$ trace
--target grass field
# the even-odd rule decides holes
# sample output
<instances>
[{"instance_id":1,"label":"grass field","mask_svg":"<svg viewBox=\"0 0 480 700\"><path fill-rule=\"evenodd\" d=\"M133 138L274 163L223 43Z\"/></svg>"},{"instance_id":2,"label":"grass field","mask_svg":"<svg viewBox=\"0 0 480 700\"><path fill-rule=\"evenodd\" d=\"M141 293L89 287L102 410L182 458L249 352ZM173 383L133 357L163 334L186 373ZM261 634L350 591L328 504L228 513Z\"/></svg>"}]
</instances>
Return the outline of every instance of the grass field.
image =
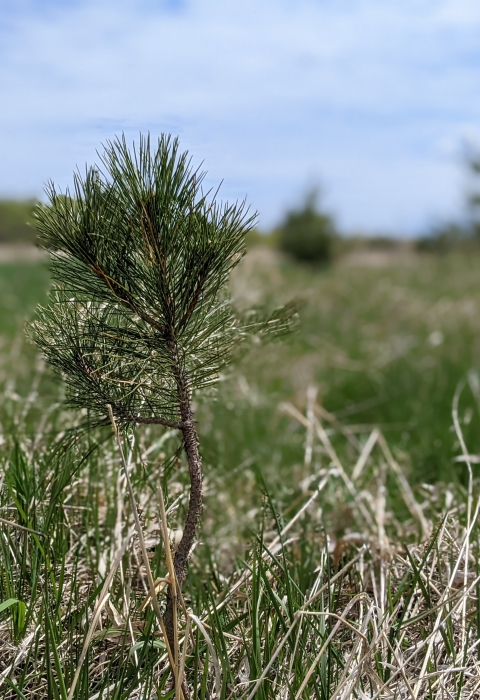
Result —
<instances>
[{"instance_id":1,"label":"grass field","mask_svg":"<svg viewBox=\"0 0 480 700\"><path fill-rule=\"evenodd\" d=\"M238 304L280 304L296 296L302 305L299 330L281 344L249 348L221 383L215 402L200 402L197 409L206 473L202 538L193 555L179 631L185 653L185 673L194 698L473 698L478 691L478 542L475 459L471 460L472 480L463 453L480 454L480 256L435 258L407 255L350 257L324 272L296 266L269 249L254 248L234 276L233 288ZM175 539L185 506L185 469L181 462L167 460L178 448L178 436L159 428L142 429L124 445L144 532L132 533L132 513L119 454L109 433L76 437L67 430L79 419L61 408L62 391L22 337L24 320L44 297L50 279L46 264L29 262L0 265L1 406L2 443L0 581L0 690L6 698L119 698L176 697L168 688L168 663L152 607L148 603L147 567L160 578L167 572L159 514L159 485L166 501L171 541ZM150 552L148 565L141 557L141 536ZM451 408L456 394L458 401L455 430Z\"/></svg>"},{"instance_id":2,"label":"grass field","mask_svg":"<svg viewBox=\"0 0 480 700\"><path fill-rule=\"evenodd\" d=\"M451 412L453 396L458 383L467 382L470 388L462 396L462 422L471 452L480 451L480 426L475 393L480 360L480 257L452 256L442 258L393 255L379 261L376 257L347 260L322 273L293 265L269 250L255 248L235 275L234 290L239 303L280 304L295 297L302 301L300 329L284 343L252 350L236 364L232 378L225 377L217 402L204 407L201 422L209 461L234 469L240 459L274 460L283 483L283 469L302 459L304 444L277 407L282 401L291 400L302 410L307 387L316 385L322 405L355 431L366 432L369 426L380 425L393 447L403 456L409 476L416 482L451 481L466 475L452 462L459 449L452 428ZM23 334L24 321L44 297L49 278L46 264L14 264L0 266L0 333L4 345ZM215 434L225 435L220 447Z\"/></svg>"},{"instance_id":3,"label":"grass field","mask_svg":"<svg viewBox=\"0 0 480 700\"><path fill-rule=\"evenodd\" d=\"M296 438L290 434L288 423L275 409L276 402L292 399L300 409L305 405L305 391L310 384L317 385L321 404L354 430L365 431L369 425L379 424L402 459L414 482L452 480L465 476L451 461L458 450L452 429L451 408L456 385L470 378L471 387L476 386L476 373L480 366L480 257L431 258L394 256L386 259L360 258L360 265L348 260L322 273L294 266L263 251L251 256L237 276L236 291L239 297L248 296L250 302L265 298L269 304L297 296L304 301L299 332L287 342L265 351L261 348L240 365L236 382L225 384L225 392L235 392L231 402L241 431L240 444L255 445L252 454L268 443L269 458L289 466L302 455L302 442L298 439L296 453L292 451ZM467 441L472 451L479 451L479 420L475 397L466 391L462 400L462 418ZM226 397L221 400L215 423L225 416ZM239 446L232 434L232 451L238 454Z\"/></svg>"}]
</instances>

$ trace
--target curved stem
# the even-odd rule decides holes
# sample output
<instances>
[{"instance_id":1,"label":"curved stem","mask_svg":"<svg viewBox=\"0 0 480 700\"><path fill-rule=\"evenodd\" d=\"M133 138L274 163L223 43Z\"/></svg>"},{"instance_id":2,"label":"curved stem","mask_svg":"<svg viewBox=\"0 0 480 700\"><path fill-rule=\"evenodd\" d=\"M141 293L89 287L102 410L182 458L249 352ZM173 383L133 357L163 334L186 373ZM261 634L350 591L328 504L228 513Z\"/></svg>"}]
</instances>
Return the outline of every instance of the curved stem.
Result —
<instances>
[{"instance_id":1,"label":"curved stem","mask_svg":"<svg viewBox=\"0 0 480 700\"><path fill-rule=\"evenodd\" d=\"M171 345L175 377L177 384L181 421L180 426L183 436L183 445L188 462L190 482L190 494L187 514L182 537L174 556L174 569L176 577L176 584L180 589L186 577L188 559L195 540L202 509L202 484L203 480L202 465L199 449L198 437L194 425L190 391L186 374L179 361L178 348L173 341ZM170 586L167 595L167 603L164 619L169 645L173 650L174 640L174 606L176 606L176 596L172 596L172 590Z\"/></svg>"}]
</instances>

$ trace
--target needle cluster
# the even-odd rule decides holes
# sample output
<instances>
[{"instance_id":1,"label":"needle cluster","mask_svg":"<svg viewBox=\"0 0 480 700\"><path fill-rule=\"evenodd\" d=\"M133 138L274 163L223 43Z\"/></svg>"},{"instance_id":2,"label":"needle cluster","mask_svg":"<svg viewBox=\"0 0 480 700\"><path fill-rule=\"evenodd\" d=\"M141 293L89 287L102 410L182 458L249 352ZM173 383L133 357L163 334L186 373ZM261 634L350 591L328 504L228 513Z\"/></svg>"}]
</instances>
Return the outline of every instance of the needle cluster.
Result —
<instances>
[{"instance_id":1,"label":"needle cluster","mask_svg":"<svg viewBox=\"0 0 480 700\"><path fill-rule=\"evenodd\" d=\"M215 196L209 200L202 190L203 173L193 169L187 153L180 153L178 140L163 135L153 149L149 137L141 138L138 149L130 150L124 137L108 143L101 157L101 167L89 168L84 176L76 172L73 192L58 193L53 184L48 186L49 204L37 210L37 225L42 243L51 252L54 282L48 307L40 309L33 327L35 339L52 365L63 375L67 385L69 403L76 408L87 408L103 422L108 418L107 405L111 405L117 423L154 422L181 427L181 400L178 377L183 376L187 394L207 388L217 381L221 370L230 359L230 349L248 335L268 331L277 333L287 329L292 316L292 308L266 317L255 313L239 316L234 311L226 288L230 272L245 254L245 236L254 221L244 204L228 205L218 203Z\"/></svg>"}]
</instances>

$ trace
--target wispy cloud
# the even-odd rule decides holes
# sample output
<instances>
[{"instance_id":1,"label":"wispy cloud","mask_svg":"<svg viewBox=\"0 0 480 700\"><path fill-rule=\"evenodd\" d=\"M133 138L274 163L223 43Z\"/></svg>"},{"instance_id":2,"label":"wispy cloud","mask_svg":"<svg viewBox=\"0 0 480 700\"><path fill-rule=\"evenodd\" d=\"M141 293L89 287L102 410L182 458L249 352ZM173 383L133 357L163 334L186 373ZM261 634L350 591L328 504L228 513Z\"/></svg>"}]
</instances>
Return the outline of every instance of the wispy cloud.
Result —
<instances>
[{"instance_id":1,"label":"wispy cloud","mask_svg":"<svg viewBox=\"0 0 480 700\"><path fill-rule=\"evenodd\" d=\"M310 181L323 180L328 202L346 227L412 231L438 216L454 215L460 208L461 179L453 147L480 122L480 94L477 89L480 72L480 9L472 0L403 0L344 0L255 0L167 0L163 2L116 0L59 1L5 0L0 11L0 147L2 155L0 193L39 192L47 177L66 185L74 164L92 160L100 142L124 129L130 136L144 130L177 132L197 160L203 159L213 181L225 177L224 196L248 197L266 225L273 223L285 205L294 202Z\"/></svg>"}]
</instances>

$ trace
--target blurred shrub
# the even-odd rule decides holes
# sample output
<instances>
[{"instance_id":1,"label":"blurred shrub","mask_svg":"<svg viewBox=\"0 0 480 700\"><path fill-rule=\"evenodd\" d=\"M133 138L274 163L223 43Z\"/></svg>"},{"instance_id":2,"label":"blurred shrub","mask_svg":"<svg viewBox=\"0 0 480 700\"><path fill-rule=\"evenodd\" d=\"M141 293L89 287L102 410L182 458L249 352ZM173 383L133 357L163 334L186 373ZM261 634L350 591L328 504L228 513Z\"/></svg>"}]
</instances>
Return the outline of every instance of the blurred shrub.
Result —
<instances>
[{"instance_id":1,"label":"blurred shrub","mask_svg":"<svg viewBox=\"0 0 480 700\"><path fill-rule=\"evenodd\" d=\"M0 200L0 243L34 243L37 234L33 217L33 212L36 204L36 200Z\"/></svg>"},{"instance_id":2,"label":"blurred shrub","mask_svg":"<svg viewBox=\"0 0 480 700\"><path fill-rule=\"evenodd\" d=\"M419 238L416 242L416 251L419 252L443 255L455 250L475 247L472 232L469 228L463 227L457 224L449 224L435 230L429 235Z\"/></svg>"},{"instance_id":3,"label":"blurred shrub","mask_svg":"<svg viewBox=\"0 0 480 700\"><path fill-rule=\"evenodd\" d=\"M332 218L328 215L319 211L317 207L318 193L315 191L307 195L303 206L300 210L288 212L283 223L277 231L279 248L299 261L317 264L326 264L331 261L333 254L333 248L336 237L336 231Z\"/></svg>"}]
</instances>

